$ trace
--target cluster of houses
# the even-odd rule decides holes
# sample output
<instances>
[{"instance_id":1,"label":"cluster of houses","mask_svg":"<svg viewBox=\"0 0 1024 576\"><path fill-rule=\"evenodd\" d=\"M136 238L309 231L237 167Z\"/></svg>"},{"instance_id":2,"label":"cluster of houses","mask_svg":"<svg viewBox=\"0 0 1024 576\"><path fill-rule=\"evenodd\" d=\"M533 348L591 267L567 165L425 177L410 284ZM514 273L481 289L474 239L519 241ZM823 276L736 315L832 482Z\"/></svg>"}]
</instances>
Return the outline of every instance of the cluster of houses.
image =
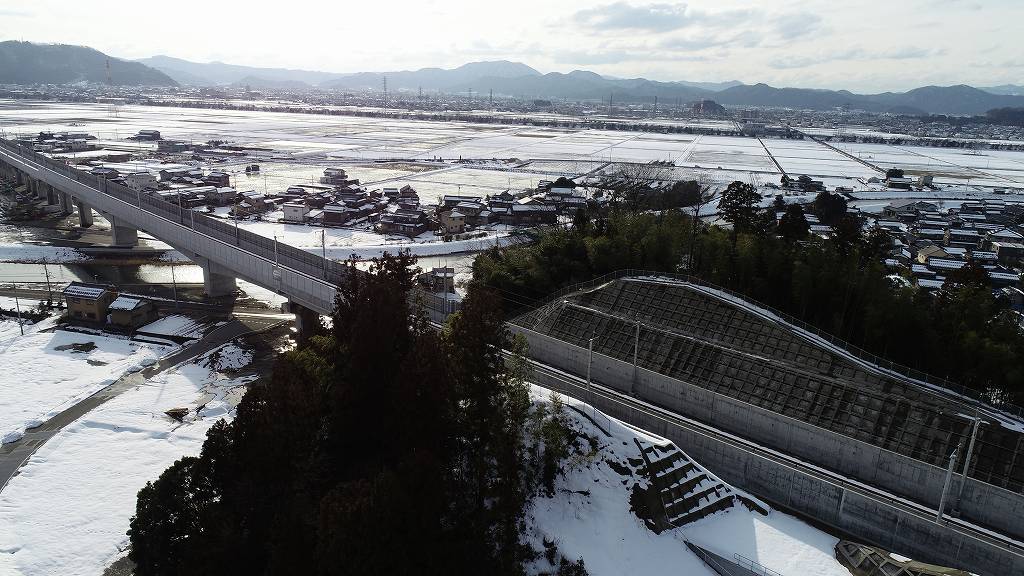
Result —
<instances>
[{"instance_id":1,"label":"cluster of houses","mask_svg":"<svg viewBox=\"0 0 1024 576\"><path fill-rule=\"evenodd\" d=\"M413 237L432 230L443 236L459 235L478 227L496 224L515 226L532 226L556 223L559 215L570 215L587 203L586 195L576 190L576 184L566 178L554 182L542 181L536 190L526 191L518 195L508 190L494 196L444 195L436 206L425 207L412 186L390 187L368 191L360 187L358 180L350 179L341 168L328 168L319 182L333 187L303 185L289 188L285 195L287 201L282 205L283 221L293 223L312 223L325 226L341 226L372 222L378 232Z\"/></svg>"},{"instance_id":2,"label":"cluster of houses","mask_svg":"<svg viewBox=\"0 0 1024 576\"><path fill-rule=\"evenodd\" d=\"M999 198L975 201L965 201L956 209L941 210L935 203L917 200L896 201L884 208L876 225L890 232L895 239L895 245L890 258L886 260L887 266L907 272L923 289L937 289L943 285L946 275L967 265L968 261L978 262L986 269L994 288L1005 289L1012 298L1020 294L1021 265L1024 260L1024 226L1018 223L1024 219L1024 203L1003 201Z\"/></svg>"},{"instance_id":3,"label":"cluster of houses","mask_svg":"<svg viewBox=\"0 0 1024 576\"><path fill-rule=\"evenodd\" d=\"M443 195L434 212L445 234L458 234L468 226L478 226L492 224L502 224L510 226L534 226L555 224L560 216L573 216L578 209L586 207L589 200L587 194L578 189L577 185L569 179L561 178L554 182L541 180L536 190L514 194L509 190L493 196L484 197L459 195Z\"/></svg>"},{"instance_id":4,"label":"cluster of houses","mask_svg":"<svg viewBox=\"0 0 1024 576\"><path fill-rule=\"evenodd\" d=\"M92 150L96 148L95 142L96 137L87 133L81 132L40 132L33 145L35 150L42 152L58 153L67 152L76 152Z\"/></svg>"},{"instance_id":5,"label":"cluster of houses","mask_svg":"<svg viewBox=\"0 0 1024 576\"><path fill-rule=\"evenodd\" d=\"M113 286L93 283L72 282L63 291L69 317L72 321L125 331L132 331L156 320L158 316L157 309L151 301L144 298L119 294Z\"/></svg>"}]
</instances>

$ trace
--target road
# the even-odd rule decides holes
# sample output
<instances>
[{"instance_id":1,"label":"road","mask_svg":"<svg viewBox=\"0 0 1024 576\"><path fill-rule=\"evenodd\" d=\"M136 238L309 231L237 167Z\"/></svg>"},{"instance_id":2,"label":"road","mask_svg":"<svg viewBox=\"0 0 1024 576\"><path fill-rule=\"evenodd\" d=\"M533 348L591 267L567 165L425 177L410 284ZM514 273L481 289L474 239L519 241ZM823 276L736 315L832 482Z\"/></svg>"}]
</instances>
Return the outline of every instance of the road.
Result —
<instances>
[{"instance_id":1,"label":"road","mask_svg":"<svg viewBox=\"0 0 1024 576\"><path fill-rule=\"evenodd\" d=\"M200 356L240 336L264 331L286 322L292 316L265 312L243 312L225 324L216 328L201 339L165 357L153 365L135 373L125 375L103 389L54 416L38 427L27 431L22 439L16 442L0 446L0 492L34 452L46 442L67 426L100 405L141 384L159 373Z\"/></svg>"}]
</instances>

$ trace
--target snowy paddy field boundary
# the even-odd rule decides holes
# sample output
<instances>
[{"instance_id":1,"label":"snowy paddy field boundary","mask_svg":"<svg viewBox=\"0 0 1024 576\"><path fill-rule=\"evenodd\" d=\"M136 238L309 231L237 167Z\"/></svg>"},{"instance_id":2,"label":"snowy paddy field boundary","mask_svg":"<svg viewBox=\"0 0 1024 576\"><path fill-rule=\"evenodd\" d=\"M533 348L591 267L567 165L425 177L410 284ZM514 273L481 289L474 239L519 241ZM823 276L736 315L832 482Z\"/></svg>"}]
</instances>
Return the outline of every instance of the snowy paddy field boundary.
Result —
<instances>
[{"instance_id":1,"label":"snowy paddy field boundary","mask_svg":"<svg viewBox=\"0 0 1024 576\"><path fill-rule=\"evenodd\" d=\"M25 430L38 426L44 421L111 384L123 376L155 363L178 349L175 345L136 342L121 338L61 330L51 332L35 331L22 336L14 335L0 343L0 351L5 369L0 372L0 422L4 422L3 443L13 442L21 438Z\"/></svg>"},{"instance_id":2,"label":"snowy paddy field boundary","mask_svg":"<svg viewBox=\"0 0 1024 576\"><path fill-rule=\"evenodd\" d=\"M236 376L233 372L251 363L254 354L230 343L216 349L219 364L210 366L215 351L180 365L120 395L76 420L39 449L0 495L0 573L23 576L49 576L53 574L97 576L126 550L128 521L135 510L136 492L181 456L197 454L209 428L220 418L230 419L244 386L256 376ZM164 415L164 410L187 406L192 412L180 423Z\"/></svg>"}]
</instances>

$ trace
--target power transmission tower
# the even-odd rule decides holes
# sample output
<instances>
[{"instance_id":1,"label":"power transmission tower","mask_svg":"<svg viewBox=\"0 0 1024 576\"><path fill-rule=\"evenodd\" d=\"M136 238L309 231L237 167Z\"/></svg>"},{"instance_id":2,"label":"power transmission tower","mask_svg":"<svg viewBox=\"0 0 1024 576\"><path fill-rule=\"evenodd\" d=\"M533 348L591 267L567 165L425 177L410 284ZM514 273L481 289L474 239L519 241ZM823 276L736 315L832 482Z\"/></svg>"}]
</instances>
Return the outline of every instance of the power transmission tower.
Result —
<instances>
[{"instance_id":1,"label":"power transmission tower","mask_svg":"<svg viewBox=\"0 0 1024 576\"><path fill-rule=\"evenodd\" d=\"M492 112L493 110L493 89L489 89L489 108Z\"/></svg>"},{"instance_id":2,"label":"power transmission tower","mask_svg":"<svg viewBox=\"0 0 1024 576\"><path fill-rule=\"evenodd\" d=\"M658 106L658 97L654 95L654 105L653 112L655 117L657 116Z\"/></svg>"},{"instance_id":3,"label":"power transmission tower","mask_svg":"<svg viewBox=\"0 0 1024 576\"><path fill-rule=\"evenodd\" d=\"M106 70L106 81L108 86L112 84L112 78L109 58L107 58L105 66Z\"/></svg>"},{"instance_id":4,"label":"power transmission tower","mask_svg":"<svg viewBox=\"0 0 1024 576\"><path fill-rule=\"evenodd\" d=\"M609 117L612 117L613 103L613 93L610 93L609 97L608 114Z\"/></svg>"},{"instance_id":5,"label":"power transmission tower","mask_svg":"<svg viewBox=\"0 0 1024 576\"><path fill-rule=\"evenodd\" d=\"M383 81L383 100L384 114L386 117L388 108L387 91L387 82L386 75L382 75Z\"/></svg>"}]
</instances>

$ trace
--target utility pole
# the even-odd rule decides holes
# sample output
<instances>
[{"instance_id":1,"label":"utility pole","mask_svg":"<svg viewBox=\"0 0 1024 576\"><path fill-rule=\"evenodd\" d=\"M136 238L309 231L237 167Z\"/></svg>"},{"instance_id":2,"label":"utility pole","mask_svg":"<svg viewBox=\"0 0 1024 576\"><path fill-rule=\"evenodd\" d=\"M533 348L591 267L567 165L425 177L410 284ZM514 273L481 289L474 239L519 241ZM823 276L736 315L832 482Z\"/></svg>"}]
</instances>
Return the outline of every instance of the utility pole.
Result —
<instances>
[{"instance_id":1,"label":"utility pole","mask_svg":"<svg viewBox=\"0 0 1024 576\"><path fill-rule=\"evenodd\" d=\"M493 113L493 89L490 89L489 94L489 108Z\"/></svg>"},{"instance_id":2,"label":"utility pole","mask_svg":"<svg viewBox=\"0 0 1024 576\"><path fill-rule=\"evenodd\" d=\"M46 281L48 296L47 303L52 306L53 297L46 259L44 257L42 261L44 269L44 273Z\"/></svg>"},{"instance_id":3,"label":"utility pole","mask_svg":"<svg viewBox=\"0 0 1024 576\"><path fill-rule=\"evenodd\" d=\"M17 317L21 336L24 336L24 325L22 319L20 308L20 302L19 298L15 292L15 298Z\"/></svg>"},{"instance_id":4,"label":"utility pole","mask_svg":"<svg viewBox=\"0 0 1024 576\"><path fill-rule=\"evenodd\" d=\"M175 303L175 307L177 310L180 306L178 301L178 297L176 283L175 269L175 265L173 260L171 264L172 286L173 296Z\"/></svg>"}]
</instances>

